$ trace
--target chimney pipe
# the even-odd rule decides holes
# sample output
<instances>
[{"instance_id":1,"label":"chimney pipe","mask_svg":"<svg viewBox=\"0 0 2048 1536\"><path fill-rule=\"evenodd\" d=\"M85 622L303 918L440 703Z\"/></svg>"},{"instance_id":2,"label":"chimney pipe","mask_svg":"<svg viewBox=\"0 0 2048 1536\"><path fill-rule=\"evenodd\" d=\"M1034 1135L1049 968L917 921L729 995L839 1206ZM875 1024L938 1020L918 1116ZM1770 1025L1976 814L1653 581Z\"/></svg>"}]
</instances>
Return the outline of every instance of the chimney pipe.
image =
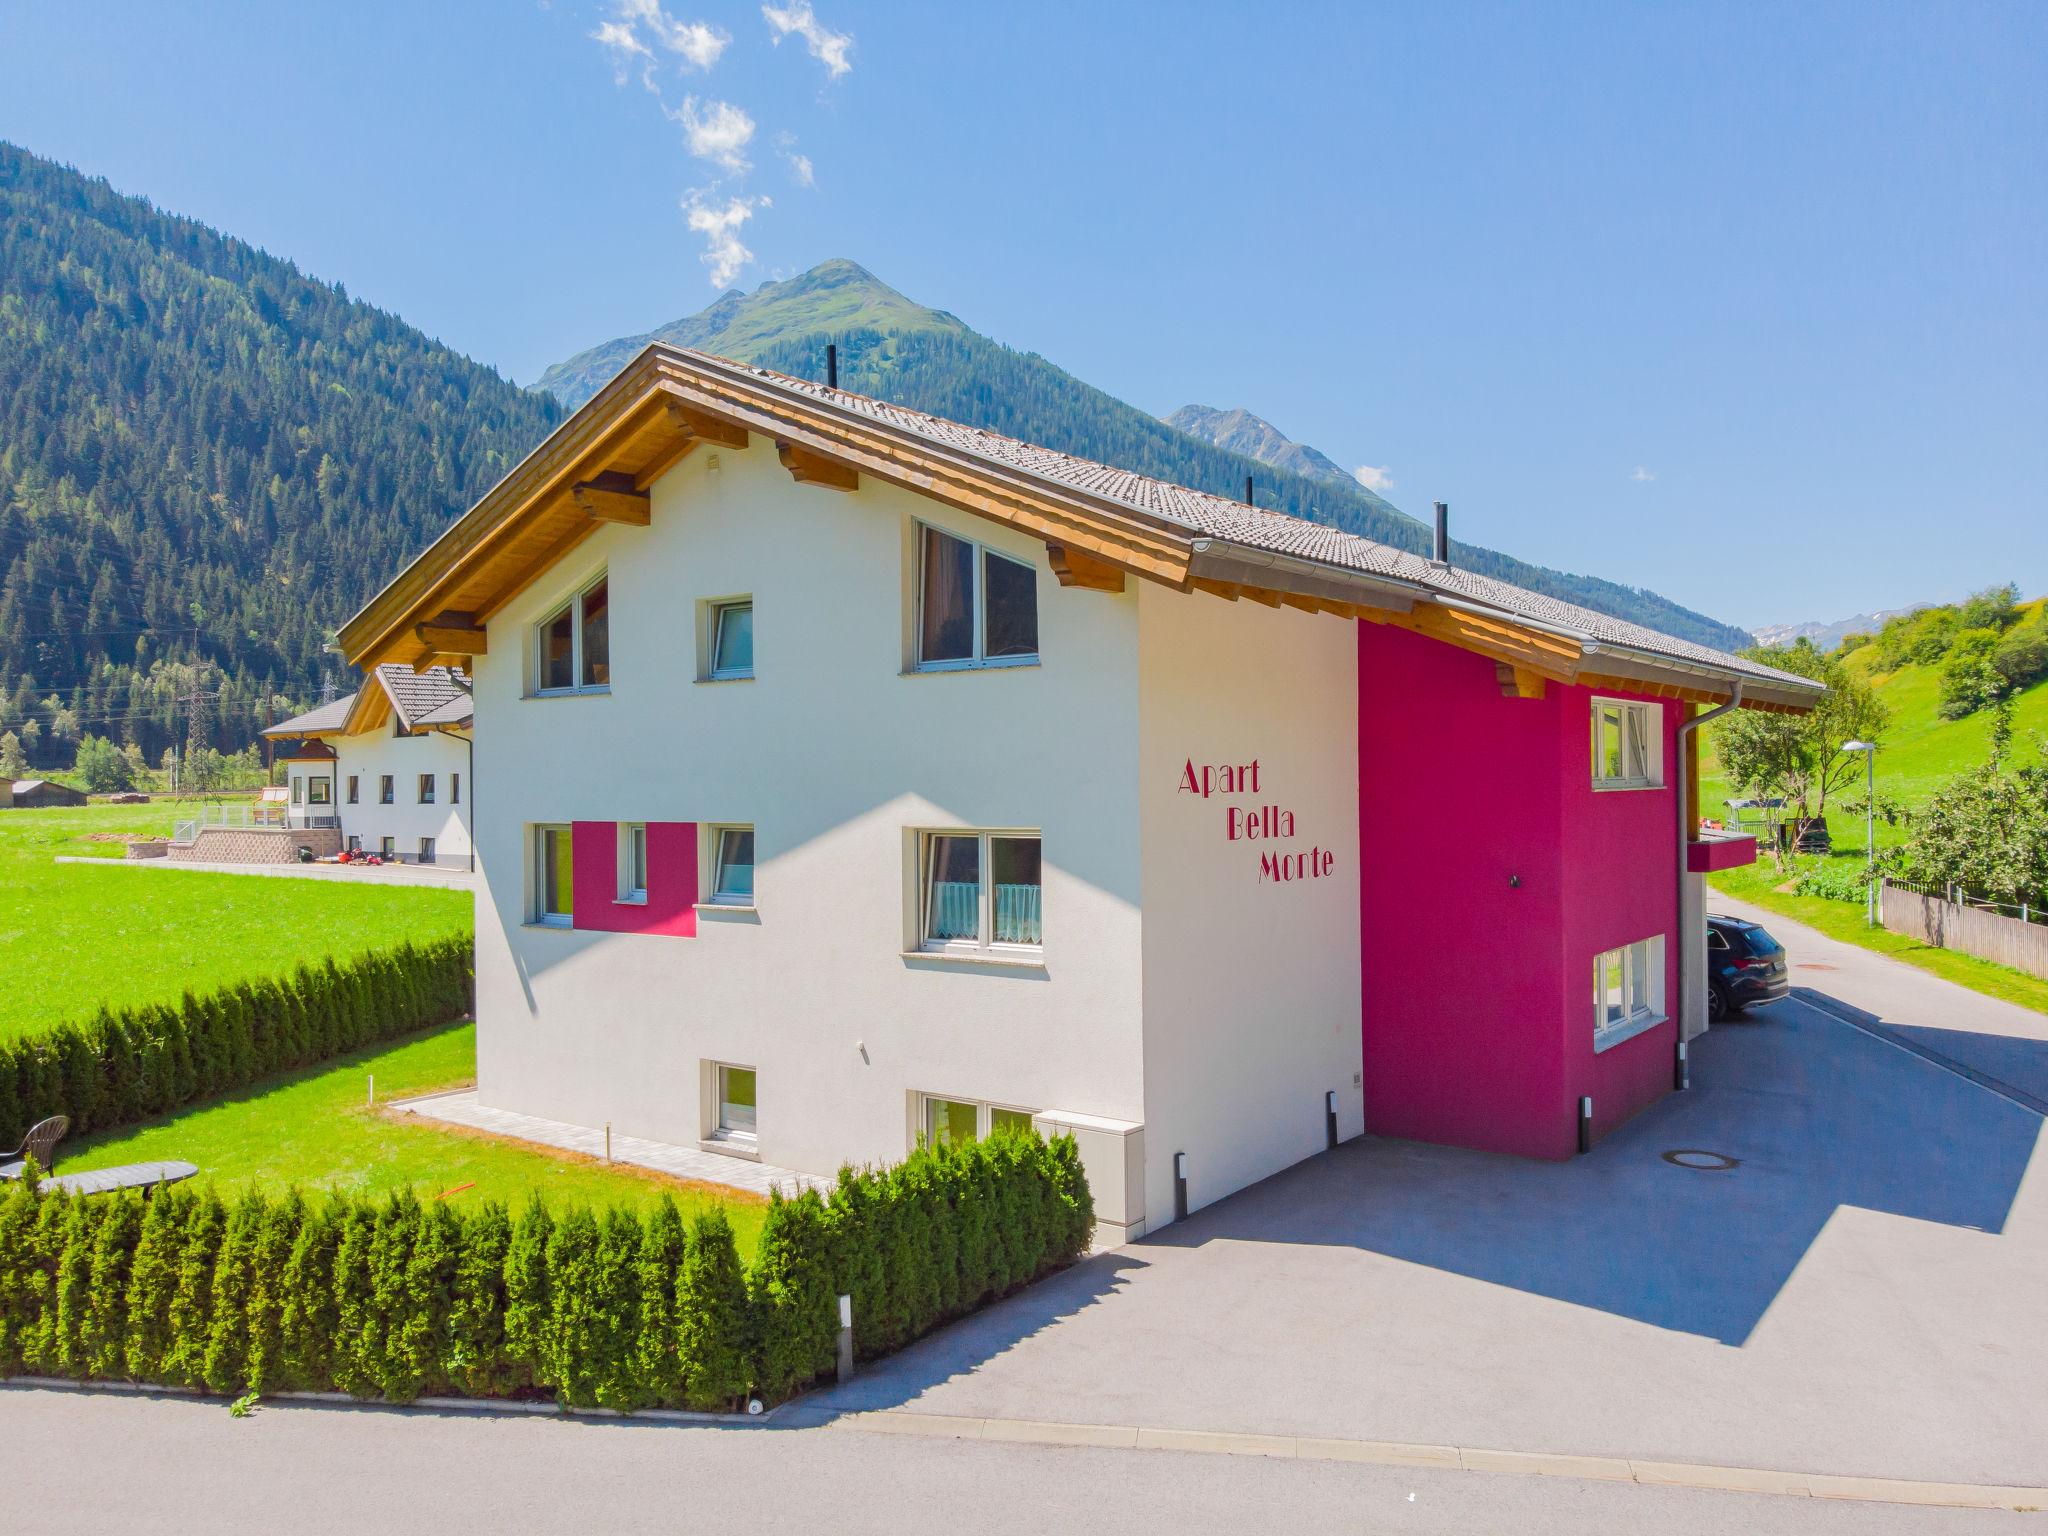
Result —
<instances>
[{"instance_id":1,"label":"chimney pipe","mask_svg":"<svg viewBox=\"0 0 2048 1536\"><path fill-rule=\"evenodd\" d=\"M1248 506L1255 505L1254 490L1254 481L1252 475L1246 475L1244 501Z\"/></svg>"},{"instance_id":2,"label":"chimney pipe","mask_svg":"<svg viewBox=\"0 0 2048 1536\"><path fill-rule=\"evenodd\" d=\"M1449 566L1448 504L1441 500L1434 502L1435 525L1433 563L1443 567Z\"/></svg>"},{"instance_id":3,"label":"chimney pipe","mask_svg":"<svg viewBox=\"0 0 2048 1536\"><path fill-rule=\"evenodd\" d=\"M828 343L827 348L827 379L828 387L836 390L838 386L838 365L836 344Z\"/></svg>"}]
</instances>

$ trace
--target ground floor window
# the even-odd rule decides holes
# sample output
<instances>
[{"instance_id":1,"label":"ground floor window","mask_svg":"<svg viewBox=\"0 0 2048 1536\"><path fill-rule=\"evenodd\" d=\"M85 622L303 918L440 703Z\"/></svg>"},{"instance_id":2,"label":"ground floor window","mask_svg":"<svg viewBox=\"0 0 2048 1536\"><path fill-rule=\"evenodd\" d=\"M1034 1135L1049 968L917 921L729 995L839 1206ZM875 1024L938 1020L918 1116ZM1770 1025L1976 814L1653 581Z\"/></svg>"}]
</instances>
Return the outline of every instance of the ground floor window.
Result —
<instances>
[{"instance_id":1,"label":"ground floor window","mask_svg":"<svg viewBox=\"0 0 2048 1536\"><path fill-rule=\"evenodd\" d=\"M1598 1051L1664 1020L1664 938L1657 936L1603 953L1594 960L1594 1044Z\"/></svg>"},{"instance_id":2,"label":"ground floor window","mask_svg":"<svg viewBox=\"0 0 2048 1536\"><path fill-rule=\"evenodd\" d=\"M541 825L534 828L533 869L534 890L532 907L533 921L547 926L568 927L572 925L573 901L573 866L570 827L562 825Z\"/></svg>"},{"instance_id":3,"label":"ground floor window","mask_svg":"<svg viewBox=\"0 0 2048 1536\"><path fill-rule=\"evenodd\" d=\"M755 1069L721 1064L717 1069L718 1085L718 1102L717 1133L724 1137L751 1140L757 1136L757 1082Z\"/></svg>"},{"instance_id":4,"label":"ground floor window","mask_svg":"<svg viewBox=\"0 0 2048 1536\"><path fill-rule=\"evenodd\" d=\"M984 1138L997 1132L1012 1130L1031 1131L1033 1112L980 1101L966 1101L927 1095L922 1098L923 1111L920 1135L925 1144L933 1146L953 1145Z\"/></svg>"},{"instance_id":5,"label":"ground floor window","mask_svg":"<svg viewBox=\"0 0 2048 1536\"><path fill-rule=\"evenodd\" d=\"M381 838L380 845L380 857L388 861L396 859L395 837L387 835Z\"/></svg>"},{"instance_id":6,"label":"ground floor window","mask_svg":"<svg viewBox=\"0 0 2048 1536\"><path fill-rule=\"evenodd\" d=\"M1041 846L1037 833L933 832L922 835L920 944L928 950L962 950L1041 947L1043 940Z\"/></svg>"},{"instance_id":7,"label":"ground floor window","mask_svg":"<svg viewBox=\"0 0 2048 1536\"><path fill-rule=\"evenodd\" d=\"M423 837L419 839L418 862L425 864L430 864L436 862L436 843L434 837Z\"/></svg>"},{"instance_id":8,"label":"ground floor window","mask_svg":"<svg viewBox=\"0 0 2048 1536\"><path fill-rule=\"evenodd\" d=\"M332 779L325 777L318 777L308 780L309 803L318 806L324 806L331 803L331 795Z\"/></svg>"},{"instance_id":9,"label":"ground floor window","mask_svg":"<svg viewBox=\"0 0 2048 1536\"><path fill-rule=\"evenodd\" d=\"M619 901L631 903L644 903L647 898L647 836L645 823L621 823L618 828L619 836L618 868L619 880Z\"/></svg>"}]
</instances>

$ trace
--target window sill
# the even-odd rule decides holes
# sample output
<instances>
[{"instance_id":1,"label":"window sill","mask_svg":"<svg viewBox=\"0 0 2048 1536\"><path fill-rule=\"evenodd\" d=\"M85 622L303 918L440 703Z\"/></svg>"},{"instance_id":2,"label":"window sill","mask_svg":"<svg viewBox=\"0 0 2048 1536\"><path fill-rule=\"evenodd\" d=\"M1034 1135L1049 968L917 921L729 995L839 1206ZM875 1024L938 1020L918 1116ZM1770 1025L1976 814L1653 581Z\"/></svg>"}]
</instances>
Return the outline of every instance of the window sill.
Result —
<instances>
[{"instance_id":1,"label":"window sill","mask_svg":"<svg viewBox=\"0 0 2048 1536\"><path fill-rule=\"evenodd\" d=\"M535 690L523 695L528 700L571 698L599 696L607 696L612 692L610 684L597 686L561 689Z\"/></svg>"},{"instance_id":2,"label":"window sill","mask_svg":"<svg viewBox=\"0 0 2048 1536\"><path fill-rule=\"evenodd\" d=\"M1594 1052L1598 1055L1626 1041L1668 1022L1668 1014L1651 1014L1628 1022L1596 1035L1594 1043Z\"/></svg>"},{"instance_id":3,"label":"window sill","mask_svg":"<svg viewBox=\"0 0 2048 1536\"><path fill-rule=\"evenodd\" d=\"M1658 781L1601 781L1595 780L1590 787L1596 793L1642 791L1652 791L1664 789L1664 784Z\"/></svg>"},{"instance_id":4,"label":"window sill","mask_svg":"<svg viewBox=\"0 0 2048 1536\"><path fill-rule=\"evenodd\" d=\"M759 908L753 904L744 904L711 902L694 904L695 912L704 916L741 922L759 923Z\"/></svg>"},{"instance_id":5,"label":"window sill","mask_svg":"<svg viewBox=\"0 0 2048 1536\"><path fill-rule=\"evenodd\" d=\"M757 1139L715 1135L700 1140L700 1150L712 1154L726 1156L757 1163L761 1161Z\"/></svg>"},{"instance_id":6,"label":"window sill","mask_svg":"<svg viewBox=\"0 0 2048 1536\"><path fill-rule=\"evenodd\" d=\"M645 893L621 896L614 899L614 905L642 907L646 906L647 900Z\"/></svg>"},{"instance_id":7,"label":"window sill","mask_svg":"<svg viewBox=\"0 0 2048 1536\"><path fill-rule=\"evenodd\" d=\"M559 923L530 920L521 925L523 929L530 931L567 933L575 931L572 921Z\"/></svg>"},{"instance_id":8,"label":"window sill","mask_svg":"<svg viewBox=\"0 0 2048 1536\"><path fill-rule=\"evenodd\" d=\"M951 950L915 950L901 952L900 957L906 963L929 963L941 966L977 969L990 967L1032 971L1043 973L1047 968L1043 953Z\"/></svg>"},{"instance_id":9,"label":"window sill","mask_svg":"<svg viewBox=\"0 0 2048 1536\"><path fill-rule=\"evenodd\" d=\"M899 675L906 677L914 676L975 674L1035 669L1042 666L1042 657L1033 657L1014 660L984 662L953 662L915 665L903 670Z\"/></svg>"},{"instance_id":10,"label":"window sill","mask_svg":"<svg viewBox=\"0 0 2048 1536\"><path fill-rule=\"evenodd\" d=\"M726 675L713 675L698 677L695 681L701 685L736 683L749 683L756 680L756 675L752 673L736 674Z\"/></svg>"}]
</instances>

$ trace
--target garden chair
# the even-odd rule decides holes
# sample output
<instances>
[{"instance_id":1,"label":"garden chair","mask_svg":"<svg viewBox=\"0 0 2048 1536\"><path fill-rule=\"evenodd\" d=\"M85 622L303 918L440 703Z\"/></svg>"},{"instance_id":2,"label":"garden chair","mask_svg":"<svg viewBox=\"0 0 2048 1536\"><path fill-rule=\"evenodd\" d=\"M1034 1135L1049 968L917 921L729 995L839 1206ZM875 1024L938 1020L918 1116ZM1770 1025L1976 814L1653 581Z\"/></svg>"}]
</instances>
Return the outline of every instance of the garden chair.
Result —
<instances>
[{"instance_id":1,"label":"garden chair","mask_svg":"<svg viewBox=\"0 0 2048 1536\"><path fill-rule=\"evenodd\" d=\"M48 1172L51 1166L54 1147L69 1129L68 1118L60 1115L43 1120L30 1129L20 1147L9 1153L0 1155L0 1179L16 1180L23 1176L26 1159L33 1157L40 1171Z\"/></svg>"}]
</instances>

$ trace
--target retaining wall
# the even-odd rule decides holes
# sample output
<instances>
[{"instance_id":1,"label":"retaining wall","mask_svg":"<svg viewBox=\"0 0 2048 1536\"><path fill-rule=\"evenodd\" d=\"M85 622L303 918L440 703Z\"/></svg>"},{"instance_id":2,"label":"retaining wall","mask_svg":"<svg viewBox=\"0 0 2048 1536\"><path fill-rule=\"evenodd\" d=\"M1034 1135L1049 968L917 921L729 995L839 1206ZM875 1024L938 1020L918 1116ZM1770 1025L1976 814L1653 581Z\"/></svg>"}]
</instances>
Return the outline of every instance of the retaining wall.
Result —
<instances>
[{"instance_id":1,"label":"retaining wall","mask_svg":"<svg viewBox=\"0 0 2048 1536\"><path fill-rule=\"evenodd\" d=\"M236 828L202 828L189 843L171 843L164 856L175 862L283 864L298 862L298 848L309 847L316 857L332 856L340 852L341 835L338 829Z\"/></svg>"}]
</instances>

